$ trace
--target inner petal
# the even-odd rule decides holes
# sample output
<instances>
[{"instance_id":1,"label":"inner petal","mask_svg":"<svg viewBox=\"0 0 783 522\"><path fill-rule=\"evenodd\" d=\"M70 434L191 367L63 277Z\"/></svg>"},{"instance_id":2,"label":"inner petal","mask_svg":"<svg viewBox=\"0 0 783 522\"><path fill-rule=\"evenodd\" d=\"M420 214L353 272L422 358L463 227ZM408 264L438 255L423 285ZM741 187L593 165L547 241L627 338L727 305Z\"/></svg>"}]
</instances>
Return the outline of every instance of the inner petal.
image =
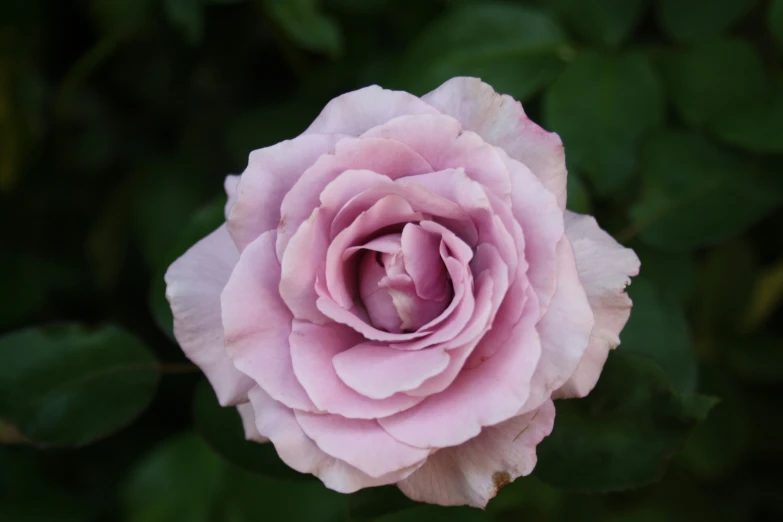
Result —
<instances>
[{"instance_id":1,"label":"inner petal","mask_svg":"<svg viewBox=\"0 0 783 522\"><path fill-rule=\"evenodd\" d=\"M449 291L446 269L440 258L439 249L441 238L437 235L427 231L415 224L409 223L403 229L401 236L401 246L405 270L411 277L417 294L424 299L441 300L446 298Z\"/></svg>"},{"instance_id":2,"label":"inner petal","mask_svg":"<svg viewBox=\"0 0 783 522\"><path fill-rule=\"evenodd\" d=\"M373 326L392 333L416 331L440 315L447 307L452 294L451 286L439 250L440 239L430 232L425 231L415 223L407 223L401 233L389 234L372 240L363 246L347 249L343 257L343 262L356 253L361 257L358 266L358 288L362 303Z\"/></svg>"}]
</instances>

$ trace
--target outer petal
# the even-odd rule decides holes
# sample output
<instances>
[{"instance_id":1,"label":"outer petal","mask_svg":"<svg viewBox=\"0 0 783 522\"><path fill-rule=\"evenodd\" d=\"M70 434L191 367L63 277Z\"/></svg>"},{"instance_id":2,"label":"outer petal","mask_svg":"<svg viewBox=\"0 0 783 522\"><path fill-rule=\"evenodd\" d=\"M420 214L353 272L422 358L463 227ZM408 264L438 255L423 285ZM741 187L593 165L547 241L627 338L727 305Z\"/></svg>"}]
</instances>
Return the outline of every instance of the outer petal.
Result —
<instances>
[{"instance_id":1,"label":"outer petal","mask_svg":"<svg viewBox=\"0 0 783 522\"><path fill-rule=\"evenodd\" d=\"M281 205L284 197L306 169L312 165L319 157L334 150L335 144L342 138L337 135L311 134L306 136L302 136L251 152L248 166L243 174L239 183L237 200L231 209L228 220L228 228L237 246L241 250L264 232L277 228L281 219ZM311 206L304 217L308 216L315 206Z\"/></svg>"},{"instance_id":2,"label":"outer petal","mask_svg":"<svg viewBox=\"0 0 783 522\"><path fill-rule=\"evenodd\" d=\"M557 134L548 132L530 120L525 113L521 104L509 96L496 93L492 87L477 78L460 77L449 80L422 98L443 113L451 116L460 121L465 129L478 133L484 140L505 150L511 157L520 161L530 168L549 191L556 195L560 207L564 210L566 199L566 175L565 156L562 142Z\"/></svg>"},{"instance_id":3,"label":"outer petal","mask_svg":"<svg viewBox=\"0 0 783 522\"><path fill-rule=\"evenodd\" d=\"M167 286L166 294L174 316L174 333L186 356L203 370L216 393L219 401L223 406L247 401L247 391L253 386L253 381L234 367L224 347L224 335L221 313L220 295L240 257L225 226L223 225L197 243L171 265L164 276Z\"/></svg>"},{"instance_id":4,"label":"outer petal","mask_svg":"<svg viewBox=\"0 0 783 522\"><path fill-rule=\"evenodd\" d=\"M241 418L246 440L260 443L269 442L268 438L260 434L256 426L255 415L251 402L246 402L237 406L237 410Z\"/></svg>"},{"instance_id":5,"label":"outer petal","mask_svg":"<svg viewBox=\"0 0 783 522\"><path fill-rule=\"evenodd\" d=\"M484 428L480 435L459 446L442 449L429 458L426 463L409 477L398 484L401 490L413 500L445 505L469 505L483 509L500 489L517 478L531 473L537 461L536 446L552 431L556 409L551 401L547 401L536 411L516 417L494 426Z\"/></svg>"},{"instance_id":6,"label":"outer petal","mask_svg":"<svg viewBox=\"0 0 783 522\"><path fill-rule=\"evenodd\" d=\"M267 231L245 249L221 296L227 351L237 368L252 378L271 396L290 407L313 411L318 411L295 377L290 354L289 339L293 317L280 298L277 288L280 276L280 267L274 254L275 231Z\"/></svg>"},{"instance_id":7,"label":"outer petal","mask_svg":"<svg viewBox=\"0 0 783 522\"><path fill-rule=\"evenodd\" d=\"M620 344L619 334L629 318L632 303L624 289L630 282L630 277L639 274L640 262L633 250L623 247L599 227L594 218L566 211L566 233L573 246L580 280L584 286L595 320L588 347L576 370L569 380L555 394L556 398L582 397L588 394L597 382L609 352Z\"/></svg>"},{"instance_id":8,"label":"outer petal","mask_svg":"<svg viewBox=\"0 0 783 522\"><path fill-rule=\"evenodd\" d=\"M558 272L557 287L548 310L536 327L541 336L542 354L532 379L530 396L526 405L520 412L531 411L548 399L554 391L564 384L574 372L587 347L594 324L594 318L583 287L578 275L572 247L565 236L558 245Z\"/></svg>"},{"instance_id":9,"label":"outer petal","mask_svg":"<svg viewBox=\"0 0 783 522\"><path fill-rule=\"evenodd\" d=\"M228 175L224 181L224 187L227 197L227 201L224 210L224 215L226 220L228 219L231 209L237 201L238 193L238 186L240 179L240 175Z\"/></svg>"},{"instance_id":10,"label":"outer petal","mask_svg":"<svg viewBox=\"0 0 783 522\"><path fill-rule=\"evenodd\" d=\"M280 458L294 470L304 473L311 473L321 479L327 487L342 493L351 493L366 487L371 487L393 483L403 479L418 468L418 464L380 477L371 477L352 466L323 452L311 439L304 434L292 411L270 397L261 388L255 387L250 391L249 395L256 417L256 426L259 432L271 440Z\"/></svg>"},{"instance_id":11,"label":"outer petal","mask_svg":"<svg viewBox=\"0 0 783 522\"><path fill-rule=\"evenodd\" d=\"M556 265L557 246L564 233L563 214L554 196L538 182L527 167L503 154L510 173L512 184L512 213L521 226L525 240L525 258L529 266L527 277L537 294L542 314L546 311L555 289L557 275L554 269Z\"/></svg>"},{"instance_id":12,"label":"outer petal","mask_svg":"<svg viewBox=\"0 0 783 522\"><path fill-rule=\"evenodd\" d=\"M349 419L336 415L321 415L296 411L296 418L306 435L316 442L319 448L325 452L355 467L373 477L379 477L423 463L430 451L409 446L398 442L382 429L375 420Z\"/></svg>"},{"instance_id":13,"label":"outer petal","mask_svg":"<svg viewBox=\"0 0 783 522\"><path fill-rule=\"evenodd\" d=\"M412 114L437 114L437 111L417 97L402 91L395 91L383 89L377 85L373 85L338 96L329 102L305 132L305 134L320 133L339 133L357 136L369 129L398 116Z\"/></svg>"}]
</instances>

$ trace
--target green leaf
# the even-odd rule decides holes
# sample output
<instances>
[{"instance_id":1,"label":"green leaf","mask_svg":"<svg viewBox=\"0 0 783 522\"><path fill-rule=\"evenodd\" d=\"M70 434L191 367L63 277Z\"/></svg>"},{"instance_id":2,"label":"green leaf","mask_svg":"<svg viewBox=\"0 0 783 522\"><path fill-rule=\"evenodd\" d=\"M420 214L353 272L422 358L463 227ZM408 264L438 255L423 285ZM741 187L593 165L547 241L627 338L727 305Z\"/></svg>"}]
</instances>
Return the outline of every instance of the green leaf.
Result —
<instances>
[{"instance_id":1,"label":"green leaf","mask_svg":"<svg viewBox=\"0 0 783 522\"><path fill-rule=\"evenodd\" d=\"M6 330L20 325L26 320L28 324L31 318L35 318L47 304L48 298L52 290L67 286L70 274L68 269L55 261L44 259L39 256L6 248L0 258L0 286L4 294L14 298L0 300L0 330Z\"/></svg>"},{"instance_id":2,"label":"green leaf","mask_svg":"<svg viewBox=\"0 0 783 522\"><path fill-rule=\"evenodd\" d=\"M659 21L664 30L673 38L682 41L691 42L722 34L751 11L759 0L657 0L657 12Z\"/></svg>"},{"instance_id":3,"label":"green leaf","mask_svg":"<svg viewBox=\"0 0 783 522\"><path fill-rule=\"evenodd\" d=\"M156 448L140 462L131 472L121 492L126 522L169 522L175 520L183 522L206 522L210 520L210 512L219 495L225 469L221 461L198 437L192 434L184 434L170 440Z\"/></svg>"},{"instance_id":4,"label":"green leaf","mask_svg":"<svg viewBox=\"0 0 783 522\"><path fill-rule=\"evenodd\" d=\"M203 34L204 21L203 10L203 0L164 0L163 7L166 15L170 23L177 27L189 43L195 44L201 41Z\"/></svg>"},{"instance_id":5,"label":"green leaf","mask_svg":"<svg viewBox=\"0 0 783 522\"><path fill-rule=\"evenodd\" d=\"M456 76L477 76L493 86L496 91L508 94L519 100L525 100L544 86L555 76L562 66L561 54L568 52L564 33L552 18L540 11L527 7L491 2L458 6L426 28L410 47L391 83L395 86L417 94L423 94L437 87L446 80Z\"/></svg>"},{"instance_id":6,"label":"green leaf","mask_svg":"<svg viewBox=\"0 0 783 522\"><path fill-rule=\"evenodd\" d=\"M376 519L376 522L490 522L494 519L487 513L473 508L463 507L445 507L430 505L424 505L382 517Z\"/></svg>"},{"instance_id":7,"label":"green leaf","mask_svg":"<svg viewBox=\"0 0 783 522\"><path fill-rule=\"evenodd\" d=\"M567 180L567 207L570 211L586 214L592 214L592 204L590 199L590 195L583 181L573 172L569 172Z\"/></svg>"},{"instance_id":8,"label":"green leaf","mask_svg":"<svg viewBox=\"0 0 783 522\"><path fill-rule=\"evenodd\" d=\"M665 293L677 299L685 307L689 302L693 293L696 276L696 264L693 258L693 254L689 252L674 252L656 249L637 241L630 245L641 260L642 272L643 277Z\"/></svg>"},{"instance_id":9,"label":"green leaf","mask_svg":"<svg viewBox=\"0 0 783 522\"><path fill-rule=\"evenodd\" d=\"M638 353L650 358L659 364L676 390L687 392L695 391L697 378L697 361L692 345L687 321L681 304L642 276L634 279L628 290L629 295L634 303L630 319L621 334L621 348L624 353Z\"/></svg>"},{"instance_id":10,"label":"green leaf","mask_svg":"<svg viewBox=\"0 0 783 522\"><path fill-rule=\"evenodd\" d=\"M348 508L348 497L330 490L317 481L295 483L271 481L233 467L214 454L201 438L191 433L185 433L169 440L157 447L133 469L121 492L126 515L125 522L167 522L173 520L184 522L256 522L261 520L295 522L338 522L347 520Z\"/></svg>"},{"instance_id":11,"label":"green leaf","mask_svg":"<svg viewBox=\"0 0 783 522\"><path fill-rule=\"evenodd\" d=\"M758 268L755 253L747 241L740 240L721 246L710 252L699 268L696 304L693 316L693 324L696 331L703 337L718 335L731 332L737 332L740 328L744 312L748 309Z\"/></svg>"},{"instance_id":12,"label":"green leaf","mask_svg":"<svg viewBox=\"0 0 783 522\"><path fill-rule=\"evenodd\" d=\"M228 467L220 503L216 508L214 520L221 522L256 522L264 520L294 522L347 522L349 496L328 489L319 481L298 482L272 481L260 476L251 474L234 467Z\"/></svg>"},{"instance_id":13,"label":"green leaf","mask_svg":"<svg viewBox=\"0 0 783 522\"><path fill-rule=\"evenodd\" d=\"M91 0L91 9L93 17L104 33L108 35L113 35L131 32L141 26L152 14L153 0Z\"/></svg>"},{"instance_id":14,"label":"green leaf","mask_svg":"<svg viewBox=\"0 0 783 522\"><path fill-rule=\"evenodd\" d=\"M719 398L720 402L713 409L705 422L697 426L689 438L681 454L682 459L699 477L714 478L728 474L740 464L750 444L750 427L751 421L746 402L739 387L726 375L715 367L703 367L700 389L704 392Z\"/></svg>"},{"instance_id":15,"label":"green leaf","mask_svg":"<svg viewBox=\"0 0 783 522\"><path fill-rule=\"evenodd\" d=\"M279 459L272 443L263 444L246 440L240 416L234 407L221 407L212 388L205 379L196 388L193 405L193 419L195 428L215 452L231 463L243 469L273 478L278 478L298 480L309 479L311 475L303 475L291 469Z\"/></svg>"},{"instance_id":16,"label":"green leaf","mask_svg":"<svg viewBox=\"0 0 783 522\"><path fill-rule=\"evenodd\" d=\"M129 424L147 407L155 392L159 376L157 361L136 338L124 331L112 326L91 330L76 324L63 324L14 332L0 338L0 416L12 422L24 436L41 445L83 445L108 435Z\"/></svg>"},{"instance_id":17,"label":"green leaf","mask_svg":"<svg viewBox=\"0 0 783 522\"><path fill-rule=\"evenodd\" d=\"M757 100L751 105L735 111L731 111L716 121L711 127L712 132L722 141L730 145L755 153L783 153L783 88L779 87L770 98L762 98Z\"/></svg>"},{"instance_id":18,"label":"green leaf","mask_svg":"<svg viewBox=\"0 0 783 522\"><path fill-rule=\"evenodd\" d=\"M208 182L201 175L200 168L194 161L173 159L153 164L134 174L133 178L135 185L132 189L132 213L134 238L140 247L150 268L156 268L162 263L173 242L188 223L192 215L203 203L207 194L214 193L218 187L216 183Z\"/></svg>"},{"instance_id":19,"label":"green leaf","mask_svg":"<svg viewBox=\"0 0 783 522\"><path fill-rule=\"evenodd\" d=\"M675 107L688 125L709 127L732 113L741 111L766 98L769 93L769 87L761 58L751 44L743 40L731 39L721 39L700 44L684 52L672 52L661 61L661 70L667 89Z\"/></svg>"},{"instance_id":20,"label":"green leaf","mask_svg":"<svg viewBox=\"0 0 783 522\"><path fill-rule=\"evenodd\" d=\"M749 303L743 313L742 326L743 331L754 331L766 322L783 303L783 259L775 264L753 274L755 281L752 286L752 292Z\"/></svg>"},{"instance_id":21,"label":"green leaf","mask_svg":"<svg viewBox=\"0 0 783 522\"><path fill-rule=\"evenodd\" d=\"M774 0L770 5L768 17L768 24L770 32L780 45L783 46L783 0Z\"/></svg>"},{"instance_id":22,"label":"green leaf","mask_svg":"<svg viewBox=\"0 0 783 522\"><path fill-rule=\"evenodd\" d=\"M242 110L228 125L224 136L226 146L237 169L244 169L248 162L248 157L251 151L273 145L281 141L291 139L302 133L317 116L322 108L321 104L316 105L311 102L297 98L292 101L272 104L259 108Z\"/></svg>"},{"instance_id":23,"label":"green leaf","mask_svg":"<svg viewBox=\"0 0 783 522\"><path fill-rule=\"evenodd\" d=\"M628 37L631 31L638 23L648 0L594 0L590 1L578 0L547 0L555 10L578 35L592 43L609 46L617 46Z\"/></svg>"},{"instance_id":24,"label":"green leaf","mask_svg":"<svg viewBox=\"0 0 783 522\"><path fill-rule=\"evenodd\" d=\"M20 452L5 446L0 446L0 520L11 522L89 522L97 519L100 511L95 501L90 502L75 488L60 477L54 477L46 458L40 458L45 452Z\"/></svg>"},{"instance_id":25,"label":"green leaf","mask_svg":"<svg viewBox=\"0 0 783 522\"><path fill-rule=\"evenodd\" d=\"M544 102L544 119L548 127L560 134L564 142L569 158L592 183L598 193L604 195L619 189L631 178L637 165L637 158L640 141L648 132L661 124L664 118L664 100L657 76L644 57L636 53L608 56L587 53L578 57L546 92Z\"/></svg>"},{"instance_id":26,"label":"green leaf","mask_svg":"<svg viewBox=\"0 0 783 522\"><path fill-rule=\"evenodd\" d=\"M725 361L725 366L742 379L751 382L762 384L773 384L783 382L783 342L783 338L773 333L765 333L758 335L748 335L740 337L722 337L718 339L716 349L721 355Z\"/></svg>"},{"instance_id":27,"label":"green leaf","mask_svg":"<svg viewBox=\"0 0 783 522\"><path fill-rule=\"evenodd\" d=\"M750 226L776 208L783 200L780 184L755 164L721 149L697 134L684 131L667 131L658 134L648 141L642 155L643 192L641 198L631 209L630 213L641 239L652 246L668 249L682 250L714 245L737 236Z\"/></svg>"},{"instance_id":28,"label":"green leaf","mask_svg":"<svg viewBox=\"0 0 783 522\"><path fill-rule=\"evenodd\" d=\"M394 485L376 487L363 489L350 495L350 513L352 521L377 520L375 518L409 509L417 504L407 497Z\"/></svg>"},{"instance_id":29,"label":"green leaf","mask_svg":"<svg viewBox=\"0 0 783 522\"><path fill-rule=\"evenodd\" d=\"M502 488L497 495L487 506L487 511L495 515L498 520L511 520L510 516L507 518L502 515L506 513L523 512L530 515L533 520L543 519L548 520L559 520L558 515L562 507L566 502L562 492L543 482L534 476L528 475L517 479Z\"/></svg>"},{"instance_id":30,"label":"green leaf","mask_svg":"<svg viewBox=\"0 0 783 522\"><path fill-rule=\"evenodd\" d=\"M678 450L687 435L699 421L703 421L716 401L712 398L700 395L678 394L672 391L662 370L656 365L641 356L624 352L621 347L610 354L596 388L585 399L558 402L554 431L538 447L538 463L534 472L538 478L558 488L588 492L603 492L624 490L652 483L663 475L669 458Z\"/></svg>"},{"instance_id":31,"label":"green leaf","mask_svg":"<svg viewBox=\"0 0 783 522\"><path fill-rule=\"evenodd\" d=\"M271 17L280 27L286 35L299 45L308 50L326 54L336 58L342 53L343 43L341 31L336 21L320 11L319 0L264 0L268 12Z\"/></svg>"},{"instance_id":32,"label":"green leaf","mask_svg":"<svg viewBox=\"0 0 783 522\"><path fill-rule=\"evenodd\" d=\"M173 340L173 318L170 306L165 296L166 287L164 279L165 272L171 264L197 242L215 230L225 221L224 212L226 198L222 197L203 207L192 215L188 224L179 231L176 240L171 243L167 252L157 267L151 285L149 298L150 306L154 318L159 327Z\"/></svg>"}]
</instances>

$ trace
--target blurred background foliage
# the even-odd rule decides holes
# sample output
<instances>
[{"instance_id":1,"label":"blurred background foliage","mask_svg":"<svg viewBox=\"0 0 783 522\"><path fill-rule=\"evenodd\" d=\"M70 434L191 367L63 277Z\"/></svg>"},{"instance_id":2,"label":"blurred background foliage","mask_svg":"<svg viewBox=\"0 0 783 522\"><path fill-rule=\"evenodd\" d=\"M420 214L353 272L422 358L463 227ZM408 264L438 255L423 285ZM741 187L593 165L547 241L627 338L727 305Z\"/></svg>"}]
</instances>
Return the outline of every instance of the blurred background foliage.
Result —
<instances>
[{"instance_id":1,"label":"blurred background foliage","mask_svg":"<svg viewBox=\"0 0 783 522\"><path fill-rule=\"evenodd\" d=\"M783 518L783 401L783 0L527 0L487 2L468 0L0 0L0 330L0 521L56 521L198 522L379 520L385 522L446 521L757 521ZM475 75L522 101L530 117L563 136L569 165L569 208L594 215L619 240L637 250L643 271L630 288L635 311L597 389L585 401L560 403L555 431L540 448L537 472L504 488L486 511L414 505L390 487L342 496L284 467L271 446L244 443L237 413L218 407L212 392L175 345L161 277L169 263L222 220L223 176L243 171L249 151L299 134L332 96L373 83L422 94L455 75Z\"/></svg>"}]
</instances>

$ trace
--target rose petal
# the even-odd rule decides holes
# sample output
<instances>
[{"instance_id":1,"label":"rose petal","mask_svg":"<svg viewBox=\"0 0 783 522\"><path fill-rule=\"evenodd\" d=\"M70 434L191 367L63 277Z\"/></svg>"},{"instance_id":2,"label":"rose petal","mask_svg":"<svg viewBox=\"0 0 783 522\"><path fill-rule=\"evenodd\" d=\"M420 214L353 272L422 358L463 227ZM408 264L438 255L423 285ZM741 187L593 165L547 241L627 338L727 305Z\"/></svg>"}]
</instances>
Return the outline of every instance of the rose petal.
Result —
<instances>
[{"instance_id":1,"label":"rose petal","mask_svg":"<svg viewBox=\"0 0 783 522\"><path fill-rule=\"evenodd\" d=\"M434 348L416 351L404 351L385 346L369 343L362 343L336 355L332 360L335 370L342 381L356 392L373 399L383 399L398 393L415 389L428 379L442 372L449 364L449 357L443 348Z\"/></svg>"},{"instance_id":2,"label":"rose petal","mask_svg":"<svg viewBox=\"0 0 783 522\"><path fill-rule=\"evenodd\" d=\"M568 239L564 237L558 245L558 271L557 288L546 314L536 326L541 337L542 353L531 382L531 395L523 411L529 411L536 408L551 396L552 392L564 384L574 372L587 347L594 324L594 318L583 286L579 278L572 248Z\"/></svg>"},{"instance_id":3,"label":"rose petal","mask_svg":"<svg viewBox=\"0 0 783 522\"><path fill-rule=\"evenodd\" d=\"M453 290L452 300L442 313L419 328L419 332L429 332L427 336L395 343L395 348L402 350L418 350L451 340L460 333L473 315L475 308L475 298L471 290L473 286L473 277L465 263L459 261L454 257L449 256L445 242L442 242L440 247L442 259L449 274Z\"/></svg>"},{"instance_id":4,"label":"rose petal","mask_svg":"<svg viewBox=\"0 0 783 522\"><path fill-rule=\"evenodd\" d=\"M402 321L392 298L387 288L380 286L380 282L387 278L386 269L377 262L375 254L364 255L359 265L358 277L359 281L359 294L372 324L377 328L393 333L400 333L402 329Z\"/></svg>"},{"instance_id":5,"label":"rose petal","mask_svg":"<svg viewBox=\"0 0 783 522\"><path fill-rule=\"evenodd\" d=\"M309 217L313 209L319 206L321 194L332 181L336 180L339 175L348 170L364 170L387 176L392 179L415 173L431 172L432 168L423 157L407 146L396 141L373 138L346 138L337 143L333 154L323 155L305 171L280 203L281 217L276 250L280 260L288 242L301 223Z\"/></svg>"},{"instance_id":6,"label":"rose petal","mask_svg":"<svg viewBox=\"0 0 783 522\"><path fill-rule=\"evenodd\" d=\"M424 448L441 448L458 445L478 435L483 427L498 424L516 415L529 397L530 391L530 379L541 354L541 347L537 331L532 327L530 319L523 316L509 340L494 356L476 368L462 371L452 384L442 392L428 397L418 405L394 415L379 420L380 425L396 439L412 446Z\"/></svg>"},{"instance_id":7,"label":"rose petal","mask_svg":"<svg viewBox=\"0 0 783 522\"><path fill-rule=\"evenodd\" d=\"M401 320L400 327L402 331L417 331L440 317L450 304L445 297L439 301L423 299L417 295L414 283L408 275L402 274L396 276L388 276L381 282L381 286L387 289L397 313Z\"/></svg>"},{"instance_id":8,"label":"rose petal","mask_svg":"<svg viewBox=\"0 0 783 522\"><path fill-rule=\"evenodd\" d=\"M252 380L235 368L224 347L224 335L221 317L220 295L239 258L239 254L224 224L220 227L197 243L171 265L165 274L166 292L174 318L174 334L185 355L204 372L215 391L221 406L236 404L247 401L247 392L253 384Z\"/></svg>"},{"instance_id":9,"label":"rose petal","mask_svg":"<svg viewBox=\"0 0 783 522\"><path fill-rule=\"evenodd\" d=\"M440 111L457 119L465 129L476 132L487 142L504 150L513 158L525 164L541 181L548 191L554 194L561 209L565 209L567 172L562 142L557 134L548 132L529 119L523 109L521 104L509 96L496 93L492 87L477 78L459 77L449 80L422 98Z\"/></svg>"},{"instance_id":10,"label":"rose petal","mask_svg":"<svg viewBox=\"0 0 783 522\"><path fill-rule=\"evenodd\" d=\"M400 443L383 430L375 420L349 419L336 415L321 415L295 411L296 418L306 435L314 441L322 451L351 465L372 477L379 477L423 463L429 454L428 450L413 447Z\"/></svg>"},{"instance_id":11,"label":"rose petal","mask_svg":"<svg viewBox=\"0 0 783 522\"><path fill-rule=\"evenodd\" d=\"M276 144L272 146L254 151L250 155L249 163L239 182L237 202L232 206L228 221L229 231L240 251L264 232L277 228L281 220L281 205L285 196L305 171L309 167L321 156L331 152L341 137L336 135L310 134ZM303 219L307 217L316 205L313 205Z\"/></svg>"},{"instance_id":12,"label":"rose petal","mask_svg":"<svg viewBox=\"0 0 783 522\"><path fill-rule=\"evenodd\" d=\"M281 277L279 283L279 294L295 318L307 320L319 324L326 324L330 320L323 315L316 305L318 297L315 286L318 274L322 272L328 245L327 227L326 218L322 215L321 208L316 208L311 215L299 228L291 239L281 259Z\"/></svg>"},{"instance_id":13,"label":"rose petal","mask_svg":"<svg viewBox=\"0 0 783 522\"><path fill-rule=\"evenodd\" d=\"M401 236L401 245L405 270L410 276L415 286L417 295L423 299L432 300L443 300L448 296L449 290L445 266L440 258L439 249L441 241L440 236L429 232L417 225L410 223L403 228Z\"/></svg>"},{"instance_id":14,"label":"rose petal","mask_svg":"<svg viewBox=\"0 0 783 522\"><path fill-rule=\"evenodd\" d=\"M261 443L269 442L269 439L258 432L255 420L255 414L251 402L247 402L242 404L237 405L236 409L240 416L244 431L246 440Z\"/></svg>"},{"instance_id":15,"label":"rose petal","mask_svg":"<svg viewBox=\"0 0 783 522\"><path fill-rule=\"evenodd\" d=\"M271 440L279 456L288 466L302 473L311 473L321 479L328 488L343 493L351 493L366 487L371 487L394 483L405 478L418 468L419 464L379 477L371 477L352 466L323 452L311 439L306 436L297 421L293 411L270 397L261 388L255 387L250 391L249 395L256 417L256 426L259 432Z\"/></svg>"},{"instance_id":16,"label":"rose petal","mask_svg":"<svg viewBox=\"0 0 783 522\"><path fill-rule=\"evenodd\" d=\"M556 409L551 401L547 401L536 411L510 419L500 424L484 428L481 434L459 446L442 449L430 457L422 467L398 484L402 492L415 501L428 502L447 506L468 505L483 509L501 488L521 476L530 475L537 462L536 447L552 431Z\"/></svg>"},{"instance_id":17,"label":"rose petal","mask_svg":"<svg viewBox=\"0 0 783 522\"><path fill-rule=\"evenodd\" d=\"M347 386L338 376L332 363L333 357L365 341L363 338L350 328L337 324L331 324L322 326L295 319L290 340L293 365L297 378L319 409L349 418L370 419L388 416L411 407L423 399L400 394L378 400L370 399L359 394Z\"/></svg>"},{"instance_id":18,"label":"rose petal","mask_svg":"<svg viewBox=\"0 0 783 522\"><path fill-rule=\"evenodd\" d=\"M595 320L588 347L573 375L555 394L555 398L585 397L597 382L609 352L620 344L619 334L629 318L632 303L624 289L630 282L630 277L639 274L640 262L633 250L623 247L598 226L594 218L566 211L566 234L573 246L580 280L584 286Z\"/></svg>"},{"instance_id":19,"label":"rose petal","mask_svg":"<svg viewBox=\"0 0 783 522\"><path fill-rule=\"evenodd\" d=\"M406 200L396 195L390 195L381 199L366 211L359 215L352 224L342 231L333 239L326 252L326 264L325 279L327 288L331 297L344 308L349 309L353 306L353 297L355 289L349 288L346 283L346 271L343 267L343 255L347 249L367 241L373 233L390 226L421 220L423 216L414 210Z\"/></svg>"},{"instance_id":20,"label":"rose petal","mask_svg":"<svg viewBox=\"0 0 783 522\"><path fill-rule=\"evenodd\" d=\"M406 115L394 119L367 131L363 136L375 136L394 140L404 143L421 154L436 171L454 168L463 168L470 178L478 182L501 198L507 200L511 191L511 186L508 173L504 167L502 160L498 157L496 147L489 144L478 134L463 129L459 121L447 115Z\"/></svg>"},{"instance_id":21,"label":"rose petal","mask_svg":"<svg viewBox=\"0 0 783 522\"><path fill-rule=\"evenodd\" d=\"M224 215L226 220L228 219L231 209L237 201L238 193L238 186L240 179L240 175L228 175L224 181L224 189L227 196L227 200L224 209Z\"/></svg>"},{"instance_id":22,"label":"rose petal","mask_svg":"<svg viewBox=\"0 0 783 522\"><path fill-rule=\"evenodd\" d=\"M401 249L401 234L387 234L373 239L362 245L348 248L343 255L343 259L346 259L352 255L362 250L369 250L382 253L395 254Z\"/></svg>"},{"instance_id":23,"label":"rose petal","mask_svg":"<svg viewBox=\"0 0 783 522\"><path fill-rule=\"evenodd\" d=\"M554 196L535 178L527 167L501 153L510 173L512 184L512 213L521 227L525 240L525 258L528 264L527 279L537 292L541 313L545 312L554 293L557 275L555 271L556 263L556 250L558 242L564 234L563 214Z\"/></svg>"},{"instance_id":24,"label":"rose petal","mask_svg":"<svg viewBox=\"0 0 783 522\"><path fill-rule=\"evenodd\" d=\"M476 281L476 306L473 315L465 327L457 336L441 345L447 352L449 359L447 367L441 372L424 381L420 386L406 392L409 396L425 397L445 390L457 377L464 367L466 361L482 338L482 334L492 327L491 318L497 297L494 291L494 282L491 275L487 272L479 275ZM505 282L500 280L497 285L502 288ZM498 292L501 296L503 292Z\"/></svg>"},{"instance_id":25,"label":"rose petal","mask_svg":"<svg viewBox=\"0 0 783 522\"><path fill-rule=\"evenodd\" d=\"M331 227L332 237L350 225L360 214L368 209L380 199L387 196L394 195L402 197L416 210L430 215L451 229L470 245L475 245L477 238L477 232L467 213L454 201L443 197L421 185L415 182L416 176L395 179L393 183L380 183L376 186L359 194L343 206L336 215ZM454 176L466 177L460 169L449 169L440 173L444 182L449 183Z\"/></svg>"},{"instance_id":26,"label":"rose petal","mask_svg":"<svg viewBox=\"0 0 783 522\"><path fill-rule=\"evenodd\" d=\"M419 185L440 196L457 203L464 210L476 227L478 235L477 243L489 243L499 250L510 271L509 276L513 276L517 270L518 257L513 238L495 213L491 205L483 186L472 180L461 170L454 171L441 171L408 177L398 182L407 185L412 184Z\"/></svg>"},{"instance_id":27,"label":"rose petal","mask_svg":"<svg viewBox=\"0 0 783 522\"><path fill-rule=\"evenodd\" d=\"M437 111L417 97L402 91L395 91L383 89L377 85L373 85L341 95L331 100L308 128L304 134L321 133L340 133L357 136L369 129L400 115L417 114L437 114Z\"/></svg>"},{"instance_id":28,"label":"rose petal","mask_svg":"<svg viewBox=\"0 0 783 522\"><path fill-rule=\"evenodd\" d=\"M274 254L275 231L267 231L249 245L242 254L221 296L223 324L225 328L226 350L238 369L252 378L272 397L289 407L317 411L315 407L295 377L290 354L289 339L293 317L280 298L277 289L280 273L280 267Z\"/></svg>"}]
</instances>

